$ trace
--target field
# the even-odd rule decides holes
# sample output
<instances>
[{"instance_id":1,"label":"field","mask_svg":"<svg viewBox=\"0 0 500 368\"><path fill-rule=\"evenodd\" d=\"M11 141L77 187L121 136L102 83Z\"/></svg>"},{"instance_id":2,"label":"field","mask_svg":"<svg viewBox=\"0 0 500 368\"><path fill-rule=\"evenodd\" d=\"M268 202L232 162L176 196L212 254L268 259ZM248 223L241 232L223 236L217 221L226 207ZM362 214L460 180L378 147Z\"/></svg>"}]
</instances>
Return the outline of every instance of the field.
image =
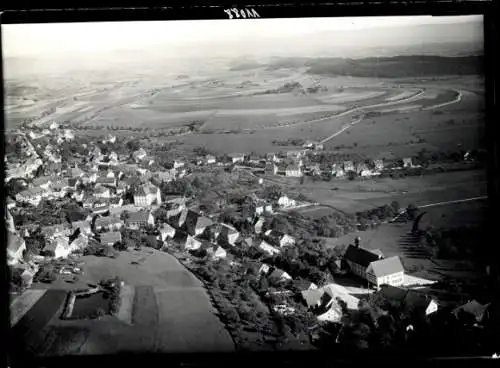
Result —
<instances>
[{"instance_id":1,"label":"field","mask_svg":"<svg viewBox=\"0 0 500 368\"><path fill-rule=\"evenodd\" d=\"M83 288L89 283L95 283L104 278L119 277L135 289L133 305L126 306L132 317L131 324L126 322L126 317L105 316L98 320L60 320L55 312L63 303L66 293L62 290L48 290L46 295L57 292L61 295L48 314L46 296L30 310L27 315L30 320L42 317L41 323L34 324L35 329L24 330L22 336L28 333L36 348L32 349L34 353L45 355L61 355L68 351L80 354L110 354L120 352L173 352L232 351L234 347L231 337L218 319L202 284L173 257L168 254L151 249L137 251L121 252L117 259L113 259L90 256L81 257L85 263L84 272L78 283L65 287L74 289ZM50 336L62 335L42 350L37 344ZM62 283L57 282L45 287L54 288L63 287ZM16 326L26 326L27 319L23 318ZM45 310L43 316L33 315L41 308ZM132 261L138 261L140 265L131 264ZM18 328L15 333L21 335Z\"/></svg>"},{"instance_id":2,"label":"field","mask_svg":"<svg viewBox=\"0 0 500 368\"><path fill-rule=\"evenodd\" d=\"M42 298L46 291L42 289L28 289L20 295L11 301L10 308L10 319L11 325L15 325L31 308L40 298Z\"/></svg>"},{"instance_id":3,"label":"field","mask_svg":"<svg viewBox=\"0 0 500 368\"><path fill-rule=\"evenodd\" d=\"M282 185L290 195L302 193L310 200L325 205L332 206L340 210L352 213L387 204L397 200L401 206L406 206L412 203L418 205L424 205L435 203L482 196L486 195L487 185L486 173L481 170L477 170L432 174L434 175L408 177L399 179L383 178L374 178L362 180L351 181L344 179L333 179L329 182L320 181L314 182L308 176L301 185L298 180L284 177L274 177L265 179L265 183Z\"/></svg>"},{"instance_id":4,"label":"field","mask_svg":"<svg viewBox=\"0 0 500 368\"><path fill-rule=\"evenodd\" d=\"M10 126L23 119L39 115L50 107L57 107L53 113L34 120L34 124L44 124L52 120L67 122L74 127L82 124L102 132L102 128L117 127L128 129L141 126L152 130L184 126L194 121L203 122L199 132L176 137L161 137L163 141L179 140L188 150L201 145L222 153L241 151L261 153L296 147L276 147L271 140L293 138L320 140L333 136L360 115L361 120L325 143L325 148L360 152L371 156L388 155L412 155L424 148L430 150L470 149L479 146L484 135L484 80L478 75L445 75L437 60L427 60L440 74L404 78L400 76L380 78L364 76L366 66L374 61L366 59L352 75L324 73L317 74L296 62L239 69L203 71L193 72L180 79L172 75L156 75L141 79L90 76L88 85L79 85L76 77L73 83L60 88L55 80L48 91L34 82L35 89L25 89L22 101L12 92L8 97L7 121ZM401 67L405 58L394 62L385 59L383 68ZM311 65L329 69L323 61L311 61ZM17 91L15 82L9 81L7 90ZM334 60L333 69L344 64ZM382 115L370 116L371 111ZM470 66L472 61L467 59L466 63ZM311 92L312 87L319 89Z\"/></svg>"}]
</instances>

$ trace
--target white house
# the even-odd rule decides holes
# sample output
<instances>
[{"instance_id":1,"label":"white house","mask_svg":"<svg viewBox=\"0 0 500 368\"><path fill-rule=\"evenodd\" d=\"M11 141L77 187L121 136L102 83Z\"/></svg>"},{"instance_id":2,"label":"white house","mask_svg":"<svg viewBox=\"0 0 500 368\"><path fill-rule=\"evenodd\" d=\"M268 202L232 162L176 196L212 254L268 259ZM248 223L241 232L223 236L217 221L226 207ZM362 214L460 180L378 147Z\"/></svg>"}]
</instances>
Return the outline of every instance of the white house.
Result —
<instances>
[{"instance_id":1,"label":"white house","mask_svg":"<svg viewBox=\"0 0 500 368\"><path fill-rule=\"evenodd\" d=\"M44 191L42 188L38 187L33 187L35 188L31 188L21 191L20 193L16 194L16 201L24 203L28 203L36 207L41 202Z\"/></svg>"},{"instance_id":2,"label":"white house","mask_svg":"<svg viewBox=\"0 0 500 368\"><path fill-rule=\"evenodd\" d=\"M107 138L102 141L102 142L106 144L106 143L110 143L114 144L116 141L116 137L112 135L108 134Z\"/></svg>"},{"instance_id":3,"label":"white house","mask_svg":"<svg viewBox=\"0 0 500 368\"><path fill-rule=\"evenodd\" d=\"M63 136L66 140L70 141L74 139L74 135L72 131L68 129L65 129L64 132Z\"/></svg>"},{"instance_id":4,"label":"white house","mask_svg":"<svg viewBox=\"0 0 500 368\"><path fill-rule=\"evenodd\" d=\"M393 286L400 286L404 284L404 269L398 256L388 258L384 258L380 255L366 249L350 245L347 249L344 255L344 259L350 267L351 272L359 276L378 288L383 284L387 284Z\"/></svg>"},{"instance_id":5,"label":"white house","mask_svg":"<svg viewBox=\"0 0 500 368\"><path fill-rule=\"evenodd\" d=\"M279 162L279 159L276 153L267 153L266 156L266 160L269 162L275 163Z\"/></svg>"},{"instance_id":6,"label":"white house","mask_svg":"<svg viewBox=\"0 0 500 368\"><path fill-rule=\"evenodd\" d=\"M360 163L357 165L357 169L356 171L359 176L363 177L367 177L371 175L371 172L366 164L362 163Z\"/></svg>"},{"instance_id":7,"label":"white house","mask_svg":"<svg viewBox=\"0 0 500 368\"><path fill-rule=\"evenodd\" d=\"M406 157L408 158L403 158L403 167L405 168L409 168L413 167L412 160L413 159Z\"/></svg>"},{"instance_id":8,"label":"white house","mask_svg":"<svg viewBox=\"0 0 500 368\"><path fill-rule=\"evenodd\" d=\"M233 227L229 225L225 224L220 224L220 232L218 238L218 240L224 243L224 244L235 245L236 242L240 235L238 231Z\"/></svg>"},{"instance_id":9,"label":"white house","mask_svg":"<svg viewBox=\"0 0 500 368\"><path fill-rule=\"evenodd\" d=\"M273 269L268 275L268 276L270 279L274 279L279 281L283 281L292 280L292 278L289 274L282 270L277 268L273 268Z\"/></svg>"},{"instance_id":10,"label":"white house","mask_svg":"<svg viewBox=\"0 0 500 368\"><path fill-rule=\"evenodd\" d=\"M169 238L173 238L175 235L176 230L173 227L166 223L164 223L160 226L159 230L160 234L158 237L159 237L159 240L164 241L168 239Z\"/></svg>"},{"instance_id":11,"label":"white house","mask_svg":"<svg viewBox=\"0 0 500 368\"><path fill-rule=\"evenodd\" d=\"M292 207L296 206L296 201L293 199L292 199L285 195L282 195L278 200L278 205L282 208Z\"/></svg>"},{"instance_id":12,"label":"white house","mask_svg":"<svg viewBox=\"0 0 500 368\"><path fill-rule=\"evenodd\" d=\"M72 246L68 243L68 239L65 237L58 237L52 241L43 249L44 253L48 254L56 258L67 258L72 251L76 250L76 246Z\"/></svg>"},{"instance_id":13,"label":"white house","mask_svg":"<svg viewBox=\"0 0 500 368\"><path fill-rule=\"evenodd\" d=\"M295 240L292 236L272 230L268 230L265 232L265 236L267 237L270 242L280 247L291 246L295 245Z\"/></svg>"},{"instance_id":14,"label":"white house","mask_svg":"<svg viewBox=\"0 0 500 368\"><path fill-rule=\"evenodd\" d=\"M101 186L97 187L96 187L94 191L94 196L98 198L111 198L111 193L109 188Z\"/></svg>"},{"instance_id":15,"label":"white house","mask_svg":"<svg viewBox=\"0 0 500 368\"><path fill-rule=\"evenodd\" d=\"M142 148L141 148L138 150L133 152L132 156L133 158L136 162L144 160L147 156L147 152Z\"/></svg>"},{"instance_id":16,"label":"white house","mask_svg":"<svg viewBox=\"0 0 500 368\"><path fill-rule=\"evenodd\" d=\"M352 161L344 161L343 166L344 171L347 172L351 171L355 171L355 169L354 165Z\"/></svg>"},{"instance_id":17,"label":"white house","mask_svg":"<svg viewBox=\"0 0 500 368\"><path fill-rule=\"evenodd\" d=\"M303 175L302 169L299 163L293 163L289 165L288 165L285 170L285 175L288 177L302 177Z\"/></svg>"},{"instance_id":18,"label":"white house","mask_svg":"<svg viewBox=\"0 0 500 368\"><path fill-rule=\"evenodd\" d=\"M263 226L265 221L265 219L261 217L256 222L254 226L254 230L256 234L260 234L262 231Z\"/></svg>"},{"instance_id":19,"label":"white house","mask_svg":"<svg viewBox=\"0 0 500 368\"><path fill-rule=\"evenodd\" d=\"M176 169L181 168L179 167L184 167L185 163L182 161L178 160L174 160L173 164L173 168Z\"/></svg>"},{"instance_id":20,"label":"white house","mask_svg":"<svg viewBox=\"0 0 500 368\"><path fill-rule=\"evenodd\" d=\"M227 252L222 247L218 246L215 250L214 247L211 247L207 249L207 254L213 259L219 259L226 258L227 256Z\"/></svg>"},{"instance_id":21,"label":"white house","mask_svg":"<svg viewBox=\"0 0 500 368\"><path fill-rule=\"evenodd\" d=\"M206 155L205 160L206 160L206 164L215 164L216 162L216 157L212 155Z\"/></svg>"},{"instance_id":22,"label":"white house","mask_svg":"<svg viewBox=\"0 0 500 368\"><path fill-rule=\"evenodd\" d=\"M375 170L379 172L383 170L384 169L384 165L383 160L379 159L375 159L373 163L374 167Z\"/></svg>"},{"instance_id":23,"label":"white house","mask_svg":"<svg viewBox=\"0 0 500 368\"><path fill-rule=\"evenodd\" d=\"M161 204L161 193L159 188L151 184L145 184L138 188L134 194L134 204L137 206L151 206L155 201L157 205Z\"/></svg>"},{"instance_id":24,"label":"white house","mask_svg":"<svg viewBox=\"0 0 500 368\"><path fill-rule=\"evenodd\" d=\"M229 155L230 159L231 157L232 163L244 162L245 158L245 154L243 153L234 153Z\"/></svg>"},{"instance_id":25,"label":"white house","mask_svg":"<svg viewBox=\"0 0 500 368\"><path fill-rule=\"evenodd\" d=\"M13 265L22 262L25 249L26 251L26 244L23 238L13 233L7 233L7 240L8 243L7 248L7 265Z\"/></svg>"},{"instance_id":26,"label":"white house","mask_svg":"<svg viewBox=\"0 0 500 368\"><path fill-rule=\"evenodd\" d=\"M272 246L268 243L267 242L262 240L260 243L258 243L257 247L266 253L272 256L273 255L281 253L279 252L281 251L277 248Z\"/></svg>"},{"instance_id":27,"label":"white house","mask_svg":"<svg viewBox=\"0 0 500 368\"><path fill-rule=\"evenodd\" d=\"M184 245L184 248L187 250L196 250L200 248L202 243L190 235L187 235Z\"/></svg>"}]
</instances>

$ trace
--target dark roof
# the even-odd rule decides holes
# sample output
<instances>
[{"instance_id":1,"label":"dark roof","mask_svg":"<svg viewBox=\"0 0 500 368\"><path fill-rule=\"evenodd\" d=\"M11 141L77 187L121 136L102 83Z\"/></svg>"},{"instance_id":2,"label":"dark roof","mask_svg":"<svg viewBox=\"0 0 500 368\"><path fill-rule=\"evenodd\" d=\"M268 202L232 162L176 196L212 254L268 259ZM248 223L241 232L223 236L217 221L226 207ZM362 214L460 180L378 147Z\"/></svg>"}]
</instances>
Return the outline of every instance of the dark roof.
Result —
<instances>
[{"instance_id":1,"label":"dark roof","mask_svg":"<svg viewBox=\"0 0 500 368\"><path fill-rule=\"evenodd\" d=\"M489 304L483 305L475 300L472 300L465 304L456 308L452 313L456 314L461 310L467 313L471 314L475 316L477 320L481 319L485 312L489 306Z\"/></svg>"},{"instance_id":2,"label":"dark roof","mask_svg":"<svg viewBox=\"0 0 500 368\"><path fill-rule=\"evenodd\" d=\"M363 248L359 248L352 245L349 245L344 255L344 260L348 260L361 266L366 268L373 262L379 260L379 256Z\"/></svg>"},{"instance_id":3,"label":"dark roof","mask_svg":"<svg viewBox=\"0 0 500 368\"><path fill-rule=\"evenodd\" d=\"M142 211L138 211L140 212L131 212L130 211L129 216L127 219L128 222L147 222L150 214L150 212Z\"/></svg>"},{"instance_id":4,"label":"dark roof","mask_svg":"<svg viewBox=\"0 0 500 368\"><path fill-rule=\"evenodd\" d=\"M106 217L101 217L97 218L95 222L95 226L107 226L119 223L122 223L121 219L117 217L113 216L108 216Z\"/></svg>"},{"instance_id":5,"label":"dark roof","mask_svg":"<svg viewBox=\"0 0 500 368\"><path fill-rule=\"evenodd\" d=\"M431 297L422 292L417 291L413 290L396 287L389 285L383 285L378 292L383 295L385 299L399 303L406 307L413 308L417 308L426 309L432 299Z\"/></svg>"}]
</instances>

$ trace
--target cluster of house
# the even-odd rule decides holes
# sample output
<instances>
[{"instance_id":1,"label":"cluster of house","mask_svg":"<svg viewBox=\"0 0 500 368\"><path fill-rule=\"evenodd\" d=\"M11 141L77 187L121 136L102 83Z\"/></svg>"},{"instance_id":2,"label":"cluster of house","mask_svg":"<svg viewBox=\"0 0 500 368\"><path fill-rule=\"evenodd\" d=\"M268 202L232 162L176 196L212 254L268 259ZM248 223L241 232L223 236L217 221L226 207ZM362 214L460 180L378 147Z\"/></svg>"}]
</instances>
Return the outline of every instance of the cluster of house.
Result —
<instances>
[{"instance_id":1,"label":"cluster of house","mask_svg":"<svg viewBox=\"0 0 500 368\"><path fill-rule=\"evenodd\" d=\"M384 164L383 160L379 159L372 160L370 163L362 162L355 163L349 160L339 163L332 164L330 167L326 168L314 163L307 163L307 155L308 150L292 150L281 153L267 153L264 159L256 155L248 155L244 153L233 153L228 155L230 161L226 162L219 162L220 166L226 163L231 164L250 164L262 166L266 175L282 175L288 177L301 177L306 175L319 176L325 173L329 173L333 176L338 178L345 177L349 172L353 172L362 177L366 177L379 175L384 169ZM208 155L203 159L197 159L197 165L208 165L217 163L215 156ZM401 168L411 168L415 167L411 158L407 157L402 159Z\"/></svg>"},{"instance_id":2,"label":"cluster of house","mask_svg":"<svg viewBox=\"0 0 500 368\"><path fill-rule=\"evenodd\" d=\"M348 160L341 163L334 163L328 168L323 168L318 164L305 164L303 159L304 155L304 151L288 151L286 159L282 159L273 154L268 154L268 160L265 165L265 171L266 175L283 175L287 177L301 177L305 175L315 176L319 176L323 174L328 173L334 177L341 178L346 176L349 172L353 172L362 177L379 176L384 168L384 161L379 159L374 160L370 163L362 162L355 163ZM410 168L414 167L411 158L403 158L402 168Z\"/></svg>"}]
</instances>

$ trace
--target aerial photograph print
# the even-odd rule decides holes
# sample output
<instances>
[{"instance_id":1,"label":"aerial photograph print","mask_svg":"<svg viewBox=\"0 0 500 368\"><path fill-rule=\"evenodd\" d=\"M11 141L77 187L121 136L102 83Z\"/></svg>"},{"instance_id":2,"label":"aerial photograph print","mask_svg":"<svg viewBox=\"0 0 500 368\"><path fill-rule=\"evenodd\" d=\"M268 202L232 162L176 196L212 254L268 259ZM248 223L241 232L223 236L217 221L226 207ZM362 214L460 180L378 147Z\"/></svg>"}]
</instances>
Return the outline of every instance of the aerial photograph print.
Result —
<instances>
[{"instance_id":1,"label":"aerial photograph print","mask_svg":"<svg viewBox=\"0 0 500 368\"><path fill-rule=\"evenodd\" d=\"M5 107L5 214L10 315L8 354L12 359L133 353L185 353L291 351L415 351L432 356L484 355L500 354L499 307L495 294L486 224L488 198L483 16L394 16L373 17L15 24L2 25L2 40Z\"/></svg>"}]
</instances>

